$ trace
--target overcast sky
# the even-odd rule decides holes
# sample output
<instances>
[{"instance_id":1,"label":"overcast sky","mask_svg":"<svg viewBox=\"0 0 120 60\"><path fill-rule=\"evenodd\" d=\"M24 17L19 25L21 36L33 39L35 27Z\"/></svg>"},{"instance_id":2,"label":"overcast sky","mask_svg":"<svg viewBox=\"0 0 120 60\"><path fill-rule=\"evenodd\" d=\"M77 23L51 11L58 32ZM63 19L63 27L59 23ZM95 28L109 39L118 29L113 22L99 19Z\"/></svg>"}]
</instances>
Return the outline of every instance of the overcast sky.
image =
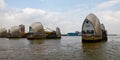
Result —
<instances>
[{"instance_id":1,"label":"overcast sky","mask_svg":"<svg viewBox=\"0 0 120 60\"><path fill-rule=\"evenodd\" d=\"M35 22L41 22L45 28L48 27L52 29L56 29L54 28L58 27L60 28L62 33L72 32L77 31L81 31L81 27L84 20L88 14L92 13L96 15L99 18L100 22L104 24L109 34L110 33L115 33L120 34L120 4L120 0L0 0L0 27L4 27L8 29L12 26L16 25L23 24L26 26L26 31L28 30L28 26Z\"/></svg>"}]
</instances>

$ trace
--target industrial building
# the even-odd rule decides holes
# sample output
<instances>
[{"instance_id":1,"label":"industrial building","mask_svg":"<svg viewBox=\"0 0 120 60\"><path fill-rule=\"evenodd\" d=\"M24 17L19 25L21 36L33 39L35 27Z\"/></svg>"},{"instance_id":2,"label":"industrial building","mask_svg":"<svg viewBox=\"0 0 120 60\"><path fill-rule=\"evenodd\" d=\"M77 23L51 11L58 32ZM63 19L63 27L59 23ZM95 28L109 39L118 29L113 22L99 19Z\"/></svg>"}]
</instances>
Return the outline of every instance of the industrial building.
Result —
<instances>
[{"instance_id":1,"label":"industrial building","mask_svg":"<svg viewBox=\"0 0 120 60\"><path fill-rule=\"evenodd\" d=\"M25 25L21 24L20 26L19 24L19 31L22 37L25 37Z\"/></svg>"},{"instance_id":2,"label":"industrial building","mask_svg":"<svg viewBox=\"0 0 120 60\"><path fill-rule=\"evenodd\" d=\"M71 32L67 33L67 36L81 36L81 33L78 31L74 31L76 32Z\"/></svg>"}]
</instances>

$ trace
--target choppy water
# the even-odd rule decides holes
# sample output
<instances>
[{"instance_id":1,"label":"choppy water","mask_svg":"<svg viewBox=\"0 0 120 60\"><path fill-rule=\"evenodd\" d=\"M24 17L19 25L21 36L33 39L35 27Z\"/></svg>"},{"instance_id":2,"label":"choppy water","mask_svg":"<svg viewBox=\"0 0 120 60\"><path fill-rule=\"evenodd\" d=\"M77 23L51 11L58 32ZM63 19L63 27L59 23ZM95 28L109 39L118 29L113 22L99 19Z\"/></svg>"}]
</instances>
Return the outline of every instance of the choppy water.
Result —
<instances>
[{"instance_id":1,"label":"choppy water","mask_svg":"<svg viewBox=\"0 0 120 60\"><path fill-rule=\"evenodd\" d=\"M39 40L35 40L19 39L14 39L0 38L0 60L120 60L120 36L109 36L109 37L108 41L104 42L90 43L83 43L81 42L81 38L80 36L76 37L68 36L64 36L66 37L62 37L62 39L55 39Z\"/></svg>"}]
</instances>

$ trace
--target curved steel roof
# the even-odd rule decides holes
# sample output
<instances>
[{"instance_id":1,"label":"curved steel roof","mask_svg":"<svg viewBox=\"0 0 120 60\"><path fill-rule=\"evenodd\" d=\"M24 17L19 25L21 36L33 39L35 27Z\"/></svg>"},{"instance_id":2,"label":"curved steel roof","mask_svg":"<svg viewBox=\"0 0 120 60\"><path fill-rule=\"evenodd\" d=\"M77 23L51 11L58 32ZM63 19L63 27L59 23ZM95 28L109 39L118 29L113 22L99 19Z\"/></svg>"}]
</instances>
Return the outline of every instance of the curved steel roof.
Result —
<instances>
[{"instance_id":1,"label":"curved steel roof","mask_svg":"<svg viewBox=\"0 0 120 60\"><path fill-rule=\"evenodd\" d=\"M44 30L43 25L42 26L41 22L34 22L36 23L32 23L31 26L34 31L35 32L39 32Z\"/></svg>"},{"instance_id":2,"label":"curved steel roof","mask_svg":"<svg viewBox=\"0 0 120 60\"><path fill-rule=\"evenodd\" d=\"M102 35L101 26L99 19L93 14L92 13L90 14L86 17L84 22L86 21L90 21L93 25L96 35ZM83 24L84 24L85 23L83 23Z\"/></svg>"},{"instance_id":3,"label":"curved steel roof","mask_svg":"<svg viewBox=\"0 0 120 60\"><path fill-rule=\"evenodd\" d=\"M103 30L105 30L104 24L101 24L102 31Z\"/></svg>"},{"instance_id":4,"label":"curved steel roof","mask_svg":"<svg viewBox=\"0 0 120 60\"><path fill-rule=\"evenodd\" d=\"M8 30L10 30L10 34L20 33L19 32L19 26L13 26Z\"/></svg>"},{"instance_id":5,"label":"curved steel roof","mask_svg":"<svg viewBox=\"0 0 120 60\"><path fill-rule=\"evenodd\" d=\"M7 33L7 29L5 28L0 28L0 34L5 33Z\"/></svg>"}]
</instances>

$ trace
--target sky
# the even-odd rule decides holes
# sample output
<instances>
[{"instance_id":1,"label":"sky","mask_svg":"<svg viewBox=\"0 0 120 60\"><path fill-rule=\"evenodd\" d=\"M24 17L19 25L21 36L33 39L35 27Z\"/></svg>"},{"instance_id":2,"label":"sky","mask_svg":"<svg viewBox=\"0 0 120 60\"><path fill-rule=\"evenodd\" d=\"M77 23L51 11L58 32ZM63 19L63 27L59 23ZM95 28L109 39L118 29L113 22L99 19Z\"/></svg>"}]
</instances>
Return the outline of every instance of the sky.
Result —
<instances>
[{"instance_id":1,"label":"sky","mask_svg":"<svg viewBox=\"0 0 120 60\"><path fill-rule=\"evenodd\" d=\"M62 33L66 33L70 32L81 31L82 27L82 24L84 20L88 14L92 13L96 15L100 21L100 22L104 24L106 29L109 34L120 34L120 27L119 29L120 23L120 0L0 0L0 26L1 28L4 27L8 29L12 26L18 25L20 24L24 24L26 28L26 31L28 31L28 28L32 23L37 22L41 22L43 24L44 28L50 28L54 30L58 27L60 28Z\"/></svg>"}]
</instances>

